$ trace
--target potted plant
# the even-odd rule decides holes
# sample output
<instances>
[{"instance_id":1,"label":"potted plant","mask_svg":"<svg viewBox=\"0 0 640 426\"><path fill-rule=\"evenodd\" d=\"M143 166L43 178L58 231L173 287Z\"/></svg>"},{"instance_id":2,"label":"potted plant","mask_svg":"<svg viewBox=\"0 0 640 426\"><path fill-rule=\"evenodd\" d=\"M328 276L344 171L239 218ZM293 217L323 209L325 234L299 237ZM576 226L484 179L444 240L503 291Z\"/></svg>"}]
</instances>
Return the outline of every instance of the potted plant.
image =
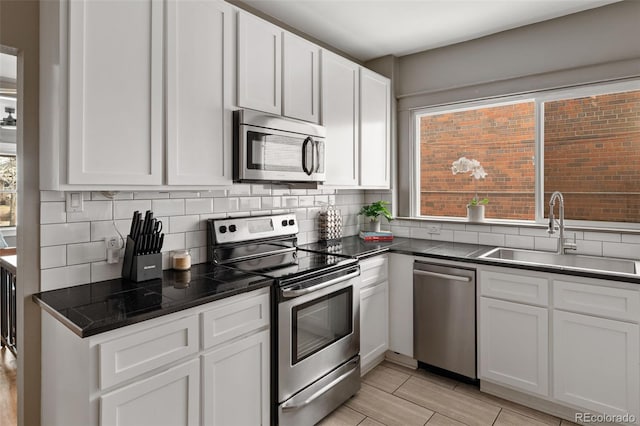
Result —
<instances>
[{"instance_id":1,"label":"potted plant","mask_svg":"<svg viewBox=\"0 0 640 426\"><path fill-rule=\"evenodd\" d=\"M369 218L369 230L375 232L380 232L380 223L379 216L381 215L385 217L389 221L393 220L391 213L385 206L391 204L388 202L380 200L369 205L363 206L359 212L359 215L363 215Z\"/></svg>"},{"instance_id":2,"label":"potted plant","mask_svg":"<svg viewBox=\"0 0 640 426\"><path fill-rule=\"evenodd\" d=\"M488 203L490 199L486 198L480 199L477 192L477 184L478 180L483 179L487 176L487 174L481 165L480 162L475 159L468 159L463 156L452 163L451 171L455 175L459 173L469 173L474 180L475 188L475 196L472 198L467 206L467 216L469 221L474 222L480 222L484 221L484 213L485 207Z\"/></svg>"}]
</instances>

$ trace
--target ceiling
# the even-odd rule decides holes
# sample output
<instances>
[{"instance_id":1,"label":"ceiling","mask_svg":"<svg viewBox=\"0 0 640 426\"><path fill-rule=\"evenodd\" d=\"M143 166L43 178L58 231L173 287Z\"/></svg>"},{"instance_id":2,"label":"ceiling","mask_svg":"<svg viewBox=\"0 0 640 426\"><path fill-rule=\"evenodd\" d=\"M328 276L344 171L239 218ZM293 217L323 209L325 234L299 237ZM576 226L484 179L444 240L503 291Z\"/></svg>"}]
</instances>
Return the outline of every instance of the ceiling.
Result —
<instances>
[{"instance_id":1,"label":"ceiling","mask_svg":"<svg viewBox=\"0 0 640 426\"><path fill-rule=\"evenodd\" d=\"M364 61L390 54L400 56L457 43L522 26L555 18L616 2L621 0L241 0L241 2L350 55L355 58Z\"/></svg>"}]
</instances>

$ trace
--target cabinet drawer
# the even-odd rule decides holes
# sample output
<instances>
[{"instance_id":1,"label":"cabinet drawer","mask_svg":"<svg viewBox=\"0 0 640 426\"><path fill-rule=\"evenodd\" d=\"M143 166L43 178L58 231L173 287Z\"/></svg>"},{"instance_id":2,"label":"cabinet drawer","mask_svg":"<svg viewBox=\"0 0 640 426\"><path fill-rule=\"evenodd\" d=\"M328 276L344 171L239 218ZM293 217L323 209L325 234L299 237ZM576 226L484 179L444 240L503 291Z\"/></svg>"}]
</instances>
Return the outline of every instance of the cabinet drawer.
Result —
<instances>
[{"instance_id":1,"label":"cabinet drawer","mask_svg":"<svg viewBox=\"0 0 640 426\"><path fill-rule=\"evenodd\" d=\"M554 280L554 302L555 308L568 310L581 313L603 316L615 319L637 322L640 320L640 292L633 290L616 288L565 281Z\"/></svg>"},{"instance_id":2,"label":"cabinet drawer","mask_svg":"<svg viewBox=\"0 0 640 426\"><path fill-rule=\"evenodd\" d=\"M537 305L548 305L548 280L544 278L486 270L482 270L480 274L480 287L481 295L498 298L511 301Z\"/></svg>"},{"instance_id":3,"label":"cabinet drawer","mask_svg":"<svg viewBox=\"0 0 640 426\"><path fill-rule=\"evenodd\" d=\"M159 325L140 332L135 333L100 344L98 348L100 359L100 388L104 389L192 354L198 352L198 325L197 316L193 315L172 322Z\"/></svg>"},{"instance_id":4,"label":"cabinet drawer","mask_svg":"<svg viewBox=\"0 0 640 426\"><path fill-rule=\"evenodd\" d=\"M233 297L228 302L202 313L201 316L203 335L203 349L209 348L247 333L269 325L269 307L270 299L268 289L257 294L241 295Z\"/></svg>"},{"instance_id":5,"label":"cabinet drawer","mask_svg":"<svg viewBox=\"0 0 640 426\"><path fill-rule=\"evenodd\" d=\"M381 255L360 262L361 274L361 288L364 288L379 282L387 280L388 272L388 255Z\"/></svg>"}]
</instances>

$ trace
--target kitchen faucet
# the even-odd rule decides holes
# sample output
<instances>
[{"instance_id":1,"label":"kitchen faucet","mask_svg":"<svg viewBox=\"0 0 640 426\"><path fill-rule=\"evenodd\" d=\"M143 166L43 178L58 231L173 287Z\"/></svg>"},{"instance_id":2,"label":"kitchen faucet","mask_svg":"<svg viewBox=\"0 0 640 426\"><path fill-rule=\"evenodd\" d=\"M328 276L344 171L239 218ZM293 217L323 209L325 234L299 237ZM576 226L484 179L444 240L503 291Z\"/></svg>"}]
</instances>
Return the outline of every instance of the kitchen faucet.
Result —
<instances>
[{"instance_id":1,"label":"kitchen faucet","mask_svg":"<svg viewBox=\"0 0 640 426\"><path fill-rule=\"evenodd\" d=\"M576 250L577 246L575 232L574 235L574 242L569 242L565 241L564 216L564 199L562 193L556 190L550 197L549 206L549 219L548 232L551 236L555 233L556 227L556 221L558 225L559 235L557 249L557 254L564 254L566 249ZM559 221L555 219L553 211L554 209L556 200L559 200Z\"/></svg>"}]
</instances>

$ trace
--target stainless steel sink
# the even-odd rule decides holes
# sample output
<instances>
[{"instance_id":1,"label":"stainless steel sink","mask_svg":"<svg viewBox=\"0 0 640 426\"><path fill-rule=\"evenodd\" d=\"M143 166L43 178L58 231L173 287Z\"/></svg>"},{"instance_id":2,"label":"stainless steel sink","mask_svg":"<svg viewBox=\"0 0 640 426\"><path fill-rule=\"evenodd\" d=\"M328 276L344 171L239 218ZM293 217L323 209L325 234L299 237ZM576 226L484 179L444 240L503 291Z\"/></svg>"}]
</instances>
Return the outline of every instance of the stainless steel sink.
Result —
<instances>
[{"instance_id":1,"label":"stainless steel sink","mask_svg":"<svg viewBox=\"0 0 640 426\"><path fill-rule=\"evenodd\" d=\"M629 274L637 275L640 271L640 262L632 260L571 254L560 254L541 251L506 248L498 247L478 257L488 259L513 263L533 264L543 266L560 267L563 269L571 269L601 272Z\"/></svg>"}]
</instances>

